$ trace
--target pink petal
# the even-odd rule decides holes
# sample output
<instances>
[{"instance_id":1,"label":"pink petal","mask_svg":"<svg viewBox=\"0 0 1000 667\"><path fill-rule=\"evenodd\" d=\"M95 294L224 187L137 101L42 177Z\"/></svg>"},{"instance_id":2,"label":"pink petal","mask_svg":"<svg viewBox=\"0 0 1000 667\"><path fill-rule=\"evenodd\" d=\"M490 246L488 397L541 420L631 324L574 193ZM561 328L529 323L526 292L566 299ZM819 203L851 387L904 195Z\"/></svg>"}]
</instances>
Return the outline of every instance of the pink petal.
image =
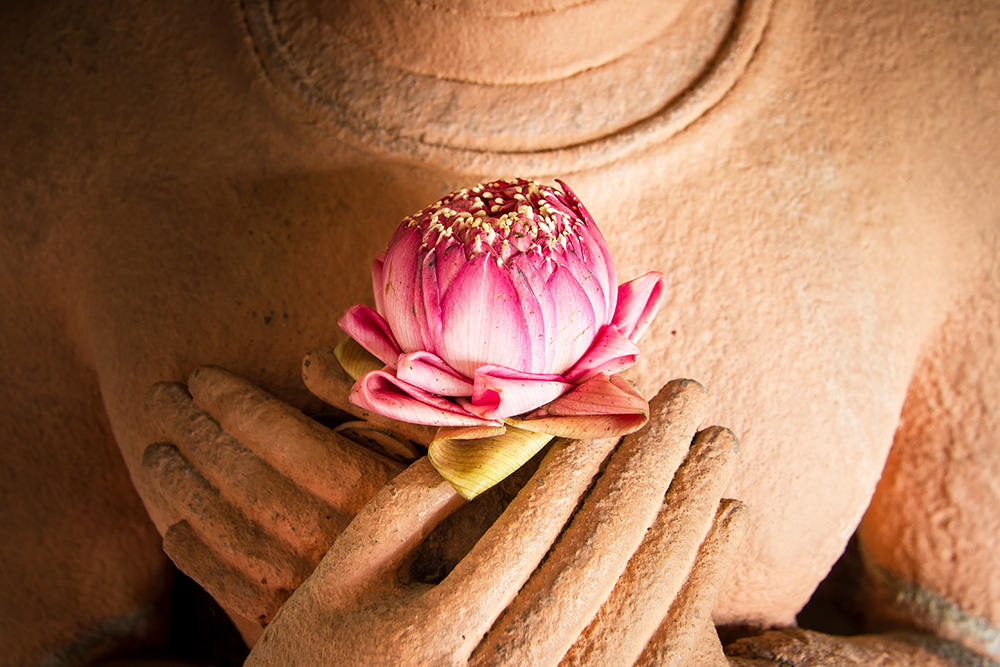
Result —
<instances>
[{"instance_id":1,"label":"pink petal","mask_svg":"<svg viewBox=\"0 0 1000 667\"><path fill-rule=\"evenodd\" d=\"M569 271L586 295L590 303L596 326L598 327L609 324L614 311L608 310L608 299L602 288L601 281L590 262L584 259L584 255L589 255L589 249L583 246L579 238L570 237L566 242L566 251L559 252L559 261ZM617 292L617 286L613 289Z\"/></svg>"},{"instance_id":2,"label":"pink petal","mask_svg":"<svg viewBox=\"0 0 1000 667\"><path fill-rule=\"evenodd\" d=\"M598 375L563 396L540 408L522 419L508 419L508 423L522 429L576 439L612 437L628 434L642 428L649 419L649 404L620 376Z\"/></svg>"},{"instance_id":3,"label":"pink petal","mask_svg":"<svg viewBox=\"0 0 1000 667\"><path fill-rule=\"evenodd\" d=\"M646 330L659 309L665 294L666 279L660 272L650 272L642 276L618 286L618 304L612 323L617 326L621 333L634 342L638 340Z\"/></svg>"},{"instance_id":4,"label":"pink petal","mask_svg":"<svg viewBox=\"0 0 1000 667\"><path fill-rule=\"evenodd\" d=\"M376 310L381 313L384 312L383 296L385 287L383 277L385 251L377 255L372 265L372 284Z\"/></svg>"},{"instance_id":5,"label":"pink petal","mask_svg":"<svg viewBox=\"0 0 1000 667\"><path fill-rule=\"evenodd\" d=\"M564 192L561 198L566 202L566 206L571 210L581 219L590 225L596 227L593 218L580 199L570 187L563 181L559 179L555 179L557 183Z\"/></svg>"},{"instance_id":6,"label":"pink petal","mask_svg":"<svg viewBox=\"0 0 1000 667\"><path fill-rule=\"evenodd\" d=\"M494 258L486 253L469 260L458 273L442 299L442 318L445 324L436 352L451 367L466 377L473 377L476 369L483 364L501 364L506 366L525 367L530 353L528 334L517 293L509 277L498 267Z\"/></svg>"},{"instance_id":7,"label":"pink petal","mask_svg":"<svg viewBox=\"0 0 1000 667\"><path fill-rule=\"evenodd\" d=\"M416 315L420 330L423 343L421 349L434 352L443 328L442 313L440 301L441 295L436 268L438 251L432 250L423 259L418 276L418 283L415 287L414 306L418 311Z\"/></svg>"},{"instance_id":8,"label":"pink petal","mask_svg":"<svg viewBox=\"0 0 1000 667\"><path fill-rule=\"evenodd\" d=\"M597 333L597 325L590 299L571 273L565 267L557 266L548 280L549 297L555 305L557 334L556 357L550 370L555 373L562 374L576 363L592 345Z\"/></svg>"},{"instance_id":9,"label":"pink petal","mask_svg":"<svg viewBox=\"0 0 1000 667\"><path fill-rule=\"evenodd\" d=\"M418 253L421 241L421 236L417 228L408 228L397 234L386 253L382 268L384 283L381 297L382 303L381 312L389 324L401 349L405 351L414 351L424 349L420 323L415 312L415 298L420 270L418 262Z\"/></svg>"},{"instance_id":10,"label":"pink petal","mask_svg":"<svg viewBox=\"0 0 1000 667\"><path fill-rule=\"evenodd\" d=\"M615 311L617 296L617 272L610 251L603 236L590 213L579 198L565 182L555 179L563 190L571 209L575 210L585 224L575 226L574 230L584 242L585 246L592 250L594 256L584 256L584 261L591 265L595 274L601 282L601 289L607 298L606 312L611 313Z\"/></svg>"},{"instance_id":11,"label":"pink petal","mask_svg":"<svg viewBox=\"0 0 1000 667\"><path fill-rule=\"evenodd\" d=\"M435 268L438 284L442 293L447 292L459 272L467 262L464 246L458 242L443 248L435 248L436 259Z\"/></svg>"},{"instance_id":12,"label":"pink petal","mask_svg":"<svg viewBox=\"0 0 1000 667\"><path fill-rule=\"evenodd\" d=\"M517 254L508 264L512 280L519 298L528 333L528 343L530 347L530 364L526 367L529 371L538 373L550 371L555 360L556 340L556 309L553 300L547 297L546 279L542 276L526 254Z\"/></svg>"},{"instance_id":13,"label":"pink petal","mask_svg":"<svg viewBox=\"0 0 1000 667\"><path fill-rule=\"evenodd\" d=\"M401 350L387 322L378 312L366 305L355 305L348 309L340 319L338 324L348 335L381 361L394 368Z\"/></svg>"},{"instance_id":14,"label":"pink petal","mask_svg":"<svg viewBox=\"0 0 1000 667\"><path fill-rule=\"evenodd\" d=\"M349 397L353 404L375 413L405 422L437 426L500 426L502 422L483 419L464 410L454 403L401 381L389 372L383 370L369 372L356 382Z\"/></svg>"},{"instance_id":15,"label":"pink petal","mask_svg":"<svg viewBox=\"0 0 1000 667\"><path fill-rule=\"evenodd\" d=\"M409 384L439 396L470 396L473 392L473 384L451 368L439 357L431 353L420 351L401 355L398 359L396 375L399 379Z\"/></svg>"},{"instance_id":16,"label":"pink petal","mask_svg":"<svg viewBox=\"0 0 1000 667\"><path fill-rule=\"evenodd\" d=\"M487 364L477 369L474 376L474 386L470 401L463 401L463 406L469 411L482 417L492 419L501 419L526 412L550 402L570 390L572 386L557 375L524 373L509 368Z\"/></svg>"},{"instance_id":17,"label":"pink petal","mask_svg":"<svg viewBox=\"0 0 1000 667\"><path fill-rule=\"evenodd\" d=\"M606 414L615 414L623 411L648 413L648 402L620 375L607 376L599 375L583 383L561 398L542 408L545 414L556 416L572 416Z\"/></svg>"},{"instance_id":18,"label":"pink petal","mask_svg":"<svg viewBox=\"0 0 1000 667\"><path fill-rule=\"evenodd\" d=\"M601 373L611 375L621 372L635 364L638 358L639 350L638 346L619 332L616 326L608 325L591 348L575 366L565 374L565 379L574 384L580 384Z\"/></svg>"}]
</instances>

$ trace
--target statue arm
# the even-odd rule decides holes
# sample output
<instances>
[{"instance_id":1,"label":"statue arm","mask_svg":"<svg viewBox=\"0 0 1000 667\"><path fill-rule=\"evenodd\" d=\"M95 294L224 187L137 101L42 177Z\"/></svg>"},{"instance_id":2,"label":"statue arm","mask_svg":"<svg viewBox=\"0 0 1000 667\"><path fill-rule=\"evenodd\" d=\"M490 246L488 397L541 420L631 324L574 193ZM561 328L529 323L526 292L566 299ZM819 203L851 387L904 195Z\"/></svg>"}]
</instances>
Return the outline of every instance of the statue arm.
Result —
<instances>
[{"instance_id":1,"label":"statue arm","mask_svg":"<svg viewBox=\"0 0 1000 667\"><path fill-rule=\"evenodd\" d=\"M860 532L862 552L874 596L869 603L882 626L912 626L954 640L994 659L1000 659L1000 558L997 541L1000 530L1000 418L1000 270L994 258L993 266L961 305L953 311L925 350L913 377L887 466Z\"/></svg>"},{"instance_id":2,"label":"statue arm","mask_svg":"<svg viewBox=\"0 0 1000 667\"><path fill-rule=\"evenodd\" d=\"M925 345L911 382L894 443L877 491L859 530L859 543L864 572L857 596L869 629L881 633L843 638L800 629L780 630L741 640L726 648L731 655L795 665L988 665L1000 659L1000 557L997 544L1000 522L1000 396L1000 270L994 265Z\"/></svg>"}]
</instances>

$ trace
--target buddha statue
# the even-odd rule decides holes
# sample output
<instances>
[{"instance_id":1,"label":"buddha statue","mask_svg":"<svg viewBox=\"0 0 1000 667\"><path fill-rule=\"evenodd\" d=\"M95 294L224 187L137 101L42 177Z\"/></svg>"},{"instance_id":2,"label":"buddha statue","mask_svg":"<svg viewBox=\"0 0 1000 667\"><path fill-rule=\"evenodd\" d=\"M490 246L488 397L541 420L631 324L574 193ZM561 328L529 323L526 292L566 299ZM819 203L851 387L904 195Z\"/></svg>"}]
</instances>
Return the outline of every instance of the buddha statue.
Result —
<instances>
[{"instance_id":1,"label":"buddha statue","mask_svg":"<svg viewBox=\"0 0 1000 667\"><path fill-rule=\"evenodd\" d=\"M714 585L712 622L731 631L713 656L753 664L958 664L963 659L1000 659L1000 581L995 504L1000 474L1000 264L1000 123L1000 14L991 3L797 3L784 0L591 0L409 0L402 2L255 0L222 3L52 2L3 9L0 196L5 205L0 260L3 455L1 664L86 664L159 646L167 617L174 561L218 598L251 642L282 607L265 639L294 651L285 628L309 629L310 605L283 602L311 573L328 582L365 554L354 516L428 473L402 456L375 455L311 418L328 412L317 352L339 341L338 318L348 306L370 299L370 262L405 216L462 187L505 175L568 181L599 222L624 279L652 269L667 275L667 298L628 377L649 398L670 378L695 378L712 396L697 412L663 398L692 428L722 423L739 437L740 453L718 494L745 504L745 536ZM306 487L288 531L241 532L236 542L259 546L253 572L271 572L271 585L212 575L217 561L178 527L192 526L190 502L219 497L267 521L267 499L286 500ZM874 634L844 637L796 629L796 616L855 536L865 575L858 581ZM190 476L179 440L244 443L265 428L293 467L314 472L292 482L255 462L206 478L199 495L170 494L168 481ZM272 419L262 426L235 418L226 390L268 405ZM399 501L399 525L422 536L417 509ZM290 653L274 655L260 642L255 664L288 664ZM328 461L315 439L337 438L344 451ZM469 636L455 642L471 658L490 662ZM551 456L534 475L564 475ZM919 630L919 636L875 634L886 628ZM321 598L313 579L297 600ZM494 523L496 544L514 527ZM316 496L337 512L317 512Z\"/></svg>"}]
</instances>

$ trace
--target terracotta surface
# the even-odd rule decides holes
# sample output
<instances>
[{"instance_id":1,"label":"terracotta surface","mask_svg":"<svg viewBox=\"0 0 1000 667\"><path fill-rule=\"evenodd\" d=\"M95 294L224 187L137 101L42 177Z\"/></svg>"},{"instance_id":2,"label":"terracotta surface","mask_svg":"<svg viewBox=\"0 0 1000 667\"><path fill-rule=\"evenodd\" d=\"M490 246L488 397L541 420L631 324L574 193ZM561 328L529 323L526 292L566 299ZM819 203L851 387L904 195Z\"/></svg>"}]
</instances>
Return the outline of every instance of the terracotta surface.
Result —
<instances>
[{"instance_id":1,"label":"terracotta surface","mask_svg":"<svg viewBox=\"0 0 1000 667\"><path fill-rule=\"evenodd\" d=\"M278 454L235 439L253 454L205 486L176 463L185 446L174 419L158 420L146 408L151 386L185 382L198 367L215 364L270 392L283 424L296 429L323 406L304 386L299 366L309 351L336 343L338 314L369 295L368 265L400 219L450 191L486 178L512 175L568 181L601 224L624 280L654 268L670 279L669 300L643 342L644 359L631 376L649 396L671 377L695 377L713 393L705 423L724 423L740 436L742 454L726 496L745 501L753 517L714 614L717 623L788 626L853 534L874 494L861 534L878 599L903 601L885 612L998 656L1000 558L996 557L1000 364L997 330L1000 181L1000 12L994 3L722 2L631 3L628 13L613 12L611 3L385 3L380 17L366 16L368 4L247 0L242 3L8 3L0 12L0 200L0 289L5 305L0 335L0 421L5 426L0 510L0 639L6 664L84 661L122 646L155 644L169 593L166 556L188 549L190 568L219 573L198 551L205 544L184 503L217 496L239 510L208 523L235 544L257 549L259 522L282 544L252 563L282 580L231 592L248 605L240 612L265 618L310 569L295 560L318 555L396 466L368 453L333 463L330 485L261 472L271 482L244 484L248 470L281 470ZM310 431L283 450L297 475L296 456L328 435ZM258 489L282 508L239 524L256 505ZM208 412L231 409L211 403L193 380L187 388ZM329 520L320 539L303 529ZM163 485L187 476L193 487Z\"/></svg>"},{"instance_id":2,"label":"terracotta surface","mask_svg":"<svg viewBox=\"0 0 1000 667\"><path fill-rule=\"evenodd\" d=\"M669 383L651 403L651 427L626 437L600 469L615 441L558 441L542 460L536 473L465 558L437 585L404 579L405 564L424 537L463 501L423 458L411 466L376 495L332 547L313 574L284 605L251 653L248 665L319 664L473 664L477 665L646 664L644 649L648 642L683 659L707 639L691 619L700 607L707 616L712 605L678 595L699 549L713 557L731 557L747 518L739 503L727 503L718 511L721 493L735 465L736 443L731 431L709 428L690 443L709 403L704 388L688 380ZM652 560L674 572L660 591L646 590L648 579L641 571ZM669 640L655 636L665 615L689 632L668 632ZM717 591L721 570L712 567L706 589ZM681 612L667 616L676 595ZM625 632L616 640L602 625ZM592 489L578 509L578 501L594 480Z\"/></svg>"}]
</instances>

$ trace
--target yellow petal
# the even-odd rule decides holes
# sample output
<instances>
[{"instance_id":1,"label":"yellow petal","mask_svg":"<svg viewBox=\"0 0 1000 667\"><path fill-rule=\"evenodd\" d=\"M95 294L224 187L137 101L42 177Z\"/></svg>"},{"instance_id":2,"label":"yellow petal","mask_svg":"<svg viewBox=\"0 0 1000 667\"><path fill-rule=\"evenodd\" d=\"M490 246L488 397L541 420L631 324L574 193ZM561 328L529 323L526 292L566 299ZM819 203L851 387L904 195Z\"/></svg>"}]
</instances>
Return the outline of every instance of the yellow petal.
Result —
<instances>
[{"instance_id":1,"label":"yellow petal","mask_svg":"<svg viewBox=\"0 0 1000 667\"><path fill-rule=\"evenodd\" d=\"M356 381L368 372L381 369L386 366L377 358L366 350L353 339L348 337L339 344L334 351L335 356L349 376Z\"/></svg>"},{"instance_id":2,"label":"yellow petal","mask_svg":"<svg viewBox=\"0 0 1000 667\"><path fill-rule=\"evenodd\" d=\"M506 432L499 436L469 440L459 440L448 438L434 440L427 451L430 461L442 476L465 498L470 500L497 484L519 468L551 440L552 435L532 432L508 426Z\"/></svg>"},{"instance_id":3,"label":"yellow petal","mask_svg":"<svg viewBox=\"0 0 1000 667\"><path fill-rule=\"evenodd\" d=\"M506 430L506 426L502 425L498 426L477 426L438 427L434 440L450 439L457 440L466 440L488 438L499 436L504 434Z\"/></svg>"}]
</instances>

